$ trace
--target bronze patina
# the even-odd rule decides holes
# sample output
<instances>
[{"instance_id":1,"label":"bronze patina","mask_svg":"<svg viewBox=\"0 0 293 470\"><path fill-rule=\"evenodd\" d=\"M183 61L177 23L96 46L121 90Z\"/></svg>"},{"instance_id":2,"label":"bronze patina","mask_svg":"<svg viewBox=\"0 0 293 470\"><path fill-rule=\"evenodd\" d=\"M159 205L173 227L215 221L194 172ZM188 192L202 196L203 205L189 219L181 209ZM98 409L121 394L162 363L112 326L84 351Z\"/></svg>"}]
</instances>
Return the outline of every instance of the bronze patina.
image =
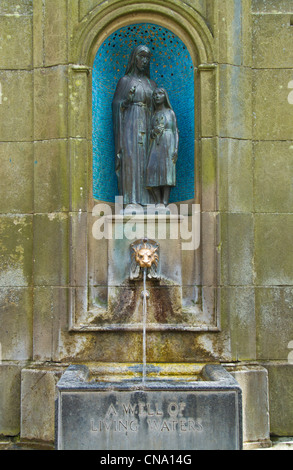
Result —
<instances>
[{"instance_id":1,"label":"bronze patina","mask_svg":"<svg viewBox=\"0 0 293 470\"><path fill-rule=\"evenodd\" d=\"M115 143L115 167L118 180L119 194L123 196L124 205L139 204L143 206L154 203L167 205L169 201L171 188L176 185L176 163L178 156L178 150L179 136L176 117L172 108L166 89L158 88L156 84L150 77L150 63L151 53L148 47L141 45L132 50L125 76L120 79L117 85L112 105Z\"/></svg>"}]
</instances>

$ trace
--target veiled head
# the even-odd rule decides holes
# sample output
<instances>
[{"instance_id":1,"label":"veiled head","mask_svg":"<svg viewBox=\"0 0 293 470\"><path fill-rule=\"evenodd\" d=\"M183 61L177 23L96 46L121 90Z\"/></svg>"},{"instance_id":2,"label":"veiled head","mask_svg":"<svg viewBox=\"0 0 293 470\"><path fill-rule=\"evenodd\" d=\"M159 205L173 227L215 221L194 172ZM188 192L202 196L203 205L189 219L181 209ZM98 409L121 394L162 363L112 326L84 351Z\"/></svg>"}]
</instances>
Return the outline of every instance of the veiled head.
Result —
<instances>
[{"instance_id":1,"label":"veiled head","mask_svg":"<svg viewBox=\"0 0 293 470\"><path fill-rule=\"evenodd\" d=\"M171 109L173 109L172 108L167 91L164 88L160 87L159 89L159 87L155 89L153 93L153 99L154 105L155 107L161 104L164 104L165 107Z\"/></svg>"},{"instance_id":2,"label":"veiled head","mask_svg":"<svg viewBox=\"0 0 293 470\"><path fill-rule=\"evenodd\" d=\"M150 78L150 64L151 52L148 47L143 45L138 45L132 52L128 64L126 71L126 75L131 75L138 71L143 74Z\"/></svg>"}]
</instances>

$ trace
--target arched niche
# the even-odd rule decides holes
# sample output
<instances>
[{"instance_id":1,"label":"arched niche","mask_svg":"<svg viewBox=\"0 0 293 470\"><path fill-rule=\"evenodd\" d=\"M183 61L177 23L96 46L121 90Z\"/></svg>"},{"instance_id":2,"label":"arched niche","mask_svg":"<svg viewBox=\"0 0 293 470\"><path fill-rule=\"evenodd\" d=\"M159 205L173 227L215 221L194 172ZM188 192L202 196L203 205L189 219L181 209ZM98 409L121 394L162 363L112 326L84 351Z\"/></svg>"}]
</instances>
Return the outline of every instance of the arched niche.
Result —
<instances>
[{"instance_id":1,"label":"arched niche","mask_svg":"<svg viewBox=\"0 0 293 470\"><path fill-rule=\"evenodd\" d=\"M124 75L130 54L133 48L141 44L148 46L152 54L151 61L151 77L159 87L164 87L168 92L171 103L177 117L180 138L179 155L177 165L177 187L172 188L170 202L178 202L194 199L195 178L194 159L194 142L195 138L194 67L189 51L181 39L168 29L156 24L139 23L127 26L118 29L107 38L100 47L95 58L92 75L93 99L92 103L93 117L92 121L93 165L93 199L114 203L118 191L114 157L115 153L113 131L111 105L118 80Z\"/></svg>"},{"instance_id":2,"label":"arched niche","mask_svg":"<svg viewBox=\"0 0 293 470\"><path fill-rule=\"evenodd\" d=\"M79 213L72 215L70 265L71 294L70 305L70 329L76 331L95 331L101 329L95 327L92 321L91 310L97 305L106 307L107 291L107 252L108 248L106 240L94 241L91 233L92 223L92 211L98 201L111 202L115 190L108 196L99 195L96 199L93 182L93 118L92 96L95 61L106 41L118 32L139 25L151 25L169 32L187 49L193 69L193 110L194 114L193 127L194 132L193 143L192 181L193 191L187 194L187 200L201 205L203 213L202 228L204 239L200 250L195 253L186 252L183 256L187 267L184 272L184 290L188 305L198 301L204 319L192 330L199 331L219 331L219 322L217 292L218 254L216 249L217 241L217 158L215 141L217 134L217 69L213 61L213 37L202 17L193 9L177 2L170 0L167 6L160 1L141 2L132 0L125 2L107 2L95 8L80 24L72 35L71 56L72 67L69 83L69 95L73 97L74 105L69 107L70 136L74 146L83 145L84 153L78 161L78 171L87 177L87 204L84 193L80 193L80 179L76 174L72 173L72 207ZM174 198L181 201L185 196L179 195ZM76 167L75 162L71 166L73 173Z\"/></svg>"},{"instance_id":3,"label":"arched niche","mask_svg":"<svg viewBox=\"0 0 293 470\"><path fill-rule=\"evenodd\" d=\"M217 113L214 105L216 100L215 85L215 69L213 49L213 37L206 23L200 14L194 9L184 4L179 5L177 1L170 0L167 5L159 0L154 0L147 2L143 2L132 0L111 2L109 6L107 1L93 9L72 34L71 60L74 65L73 69L76 75L82 76L85 72L92 72L98 52L105 41L119 30L137 24L153 24L170 31L183 43L187 50L194 68L194 166L194 185L195 201L201 204L200 159L200 137L216 135L215 129L211 129L215 124ZM92 140L92 84L93 74L89 73L87 80L87 96L85 97L87 105L87 138ZM92 207L95 201L91 199L88 204ZM92 187L90 199L94 192ZM92 159L92 148L89 153ZM89 171L92 171L92 165Z\"/></svg>"}]
</instances>

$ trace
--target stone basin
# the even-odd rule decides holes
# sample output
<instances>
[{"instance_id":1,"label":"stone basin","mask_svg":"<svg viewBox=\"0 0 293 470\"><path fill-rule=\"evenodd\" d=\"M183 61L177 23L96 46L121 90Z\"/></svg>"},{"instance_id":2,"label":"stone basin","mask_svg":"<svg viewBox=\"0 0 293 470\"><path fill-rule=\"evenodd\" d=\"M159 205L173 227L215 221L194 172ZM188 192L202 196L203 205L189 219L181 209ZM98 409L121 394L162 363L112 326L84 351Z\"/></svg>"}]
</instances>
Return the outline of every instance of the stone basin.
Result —
<instances>
[{"instance_id":1,"label":"stone basin","mask_svg":"<svg viewBox=\"0 0 293 470\"><path fill-rule=\"evenodd\" d=\"M147 379L143 384L141 374L142 366L133 364L108 367L80 365L72 365L65 372L57 385L58 394L56 418L56 444L58 450L237 450L242 450L242 399L241 388L232 376L223 366L218 364L200 365L147 365Z\"/></svg>"}]
</instances>

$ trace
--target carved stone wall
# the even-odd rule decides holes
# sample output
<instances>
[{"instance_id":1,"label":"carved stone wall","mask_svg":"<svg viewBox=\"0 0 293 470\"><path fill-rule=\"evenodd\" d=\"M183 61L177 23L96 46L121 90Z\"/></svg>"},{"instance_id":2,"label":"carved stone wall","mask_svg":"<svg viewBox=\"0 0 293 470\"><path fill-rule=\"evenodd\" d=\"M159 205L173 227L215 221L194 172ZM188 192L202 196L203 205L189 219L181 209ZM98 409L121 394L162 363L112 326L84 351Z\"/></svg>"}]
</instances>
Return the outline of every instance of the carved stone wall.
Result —
<instances>
[{"instance_id":1,"label":"carved stone wall","mask_svg":"<svg viewBox=\"0 0 293 470\"><path fill-rule=\"evenodd\" d=\"M194 287L201 286L207 297L203 303L206 313L212 305L219 331L155 331L148 335L148 360L169 363L194 363L198 361L240 362L248 366L256 363L267 368L270 391L271 432L281 435L293 434L291 364L289 355L293 337L291 316L293 275L292 266L292 119L292 2L284 0L168 0L112 0L105 2L94 0L2 0L0 7L1 52L0 59L0 157L2 173L0 192L1 271L0 276L0 392L5 399L0 406L0 435L17 435L46 441L54 439L53 406L43 409L44 396L53 404L55 382L68 363L95 361L102 363L140 362L142 337L138 331L74 331L70 322L75 314L87 315L90 299L97 294L105 299L107 264L107 244L104 239L96 246L90 236L94 220L92 211L96 203L92 195L92 69L97 52L107 37L130 24L153 23L172 31L187 47L195 69L195 195L194 202L201 205L202 242L200 256L183 253L184 285L194 296ZM90 281L94 271L95 283ZM23 418L20 422L20 406Z\"/></svg>"}]
</instances>

